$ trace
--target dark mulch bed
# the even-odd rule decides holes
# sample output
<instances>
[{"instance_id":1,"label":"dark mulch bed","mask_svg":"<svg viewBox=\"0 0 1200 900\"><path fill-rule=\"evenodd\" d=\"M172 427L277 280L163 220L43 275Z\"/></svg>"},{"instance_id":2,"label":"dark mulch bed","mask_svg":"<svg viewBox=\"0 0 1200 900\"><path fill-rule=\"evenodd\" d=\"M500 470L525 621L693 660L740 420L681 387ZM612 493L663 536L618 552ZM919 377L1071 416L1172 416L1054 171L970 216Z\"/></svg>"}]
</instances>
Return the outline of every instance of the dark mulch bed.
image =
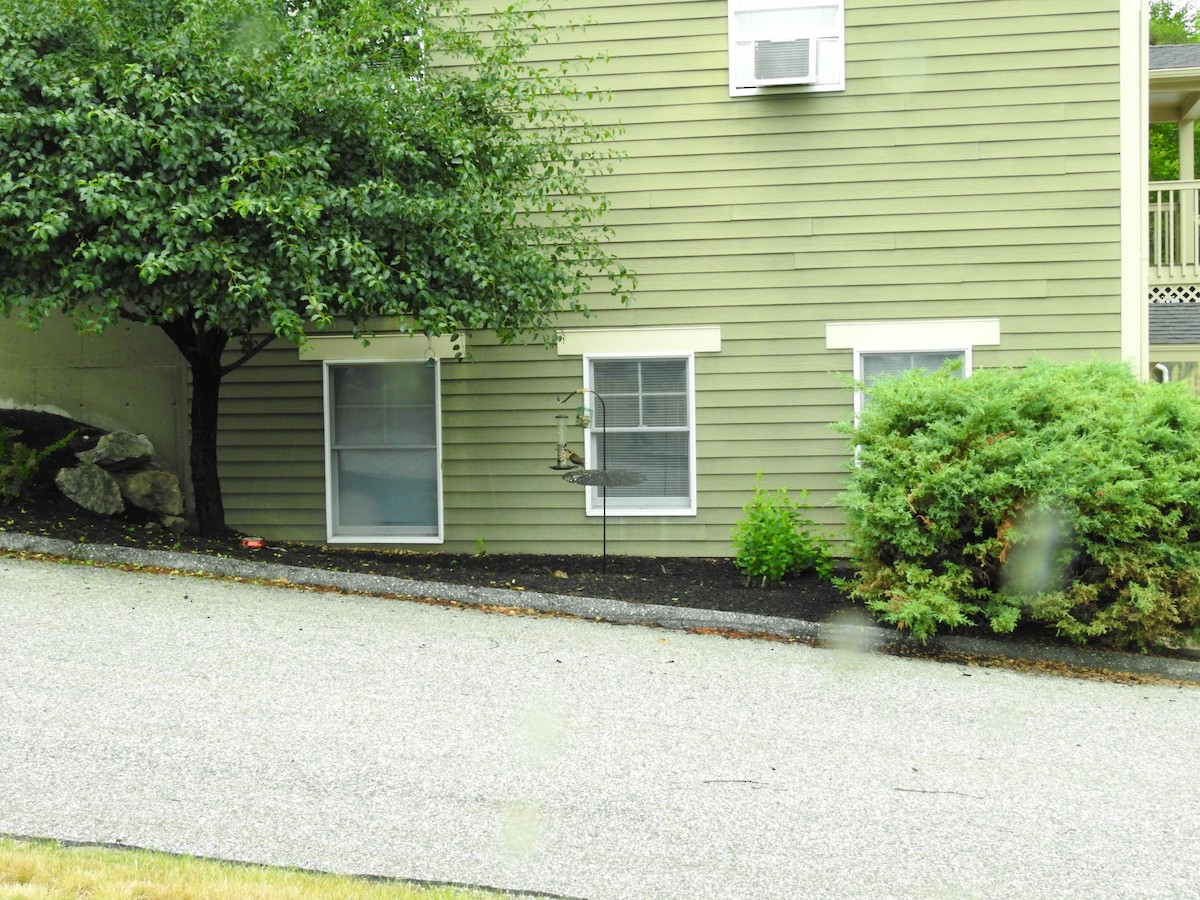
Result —
<instances>
[{"instance_id":1,"label":"dark mulch bed","mask_svg":"<svg viewBox=\"0 0 1200 900\"><path fill-rule=\"evenodd\" d=\"M780 586L748 587L729 559L667 558L610 556L605 567L599 557L516 554L475 555L371 550L270 541L258 550L241 547L240 536L231 534L227 539L208 539L190 535L177 536L134 515L103 517L89 513L62 496L52 482L53 474L59 467L74 464L73 452L90 447L103 432L52 415L0 409L0 425L23 430L19 440L32 447L45 447L74 428L80 429L72 443L47 461L36 483L20 501L0 505L0 531L42 535L72 541L253 559L304 567L395 576L468 585L525 590L788 617L821 622L840 612L862 609L831 584L814 576L793 577Z\"/></svg>"}]
</instances>

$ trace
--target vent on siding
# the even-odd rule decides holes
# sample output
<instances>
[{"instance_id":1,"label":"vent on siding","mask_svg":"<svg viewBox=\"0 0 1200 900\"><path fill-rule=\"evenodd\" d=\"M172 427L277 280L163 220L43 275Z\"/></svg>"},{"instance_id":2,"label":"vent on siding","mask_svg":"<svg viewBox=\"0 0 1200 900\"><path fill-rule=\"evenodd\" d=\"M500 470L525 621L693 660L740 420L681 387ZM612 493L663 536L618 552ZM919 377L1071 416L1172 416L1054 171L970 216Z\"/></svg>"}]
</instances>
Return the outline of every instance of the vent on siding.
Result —
<instances>
[{"instance_id":1,"label":"vent on siding","mask_svg":"<svg viewBox=\"0 0 1200 900\"><path fill-rule=\"evenodd\" d=\"M758 85L812 83L816 78L815 55L813 51L813 41L809 37L790 40L756 40L753 45L754 81Z\"/></svg>"}]
</instances>

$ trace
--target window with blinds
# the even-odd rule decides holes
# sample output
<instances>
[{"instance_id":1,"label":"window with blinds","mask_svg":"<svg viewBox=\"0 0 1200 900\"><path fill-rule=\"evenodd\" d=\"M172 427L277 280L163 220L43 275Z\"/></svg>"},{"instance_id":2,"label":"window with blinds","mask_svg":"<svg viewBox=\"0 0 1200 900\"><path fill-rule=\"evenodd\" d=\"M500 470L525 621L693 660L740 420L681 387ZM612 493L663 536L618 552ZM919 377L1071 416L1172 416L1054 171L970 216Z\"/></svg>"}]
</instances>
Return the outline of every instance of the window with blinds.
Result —
<instances>
[{"instance_id":1,"label":"window with blinds","mask_svg":"<svg viewBox=\"0 0 1200 900\"><path fill-rule=\"evenodd\" d=\"M588 513L598 514L604 505L623 514L689 514L695 512L694 487L694 449L691 356L643 358L589 358L587 381L603 402L594 402L594 416L587 436L590 468L633 471L644 477L637 485L607 487L605 498L598 487L588 489Z\"/></svg>"},{"instance_id":2,"label":"window with blinds","mask_svg":"<svg viewBox=\"0 0 1200 900\"><path fill-rule=\"evenodd\" d=\"M425 542L441 540L440 428L437 367L427 367L423 360L364 364L327 364L326 373L328 463L328 528L330 540L367 539L386 541Z\"/></svg>"}]
</instances>

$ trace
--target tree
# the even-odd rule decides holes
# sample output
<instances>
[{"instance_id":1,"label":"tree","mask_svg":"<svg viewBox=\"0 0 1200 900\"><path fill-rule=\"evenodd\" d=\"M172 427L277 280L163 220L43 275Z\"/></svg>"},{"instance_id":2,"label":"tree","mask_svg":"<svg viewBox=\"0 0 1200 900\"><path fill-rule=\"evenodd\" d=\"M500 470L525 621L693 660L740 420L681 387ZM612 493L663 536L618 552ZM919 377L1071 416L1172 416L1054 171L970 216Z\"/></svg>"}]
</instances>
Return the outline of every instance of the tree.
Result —
<instances>
[{"instance_id":1,"label":"tree","mask_svg":"<svg viewBox=\"0 0 1200 900\"><path fill-rule=\"evenodd\" d=\"M1197 41L1196 11L1192 2L1181 3L1177 0L1150 0L1150 44L1179 44Z\"/></svg>"},{"instance_id":2,"label":"tree","mask_svg":"<svg viewBox=\"0 0 1200 900\"><path fill-rule=\"evenodd\" d=\"M444 0L0 0L0 311L37 327L52 313L65 312L84 331L100 332L123 319L161 328L186 360L191 373L190 456L198 526L208 536L226 531L217 466L217 413L221 380L276 337L303 344L307 335L341 320L363 335L372 316L398 317L399 328L438 336L492 330L504 341L550 339L556 313L585 310L580 297L597 278L627 303L633 278L603 247L605 199L589 188L589 178L606 170L612 154L603 143L612 133L582 121L576 110L585 97L562 69L552 71L526 63L529 49L554 36L536 9L518 5L495 14L482 29Z\"/></svg>"}]
</instances>

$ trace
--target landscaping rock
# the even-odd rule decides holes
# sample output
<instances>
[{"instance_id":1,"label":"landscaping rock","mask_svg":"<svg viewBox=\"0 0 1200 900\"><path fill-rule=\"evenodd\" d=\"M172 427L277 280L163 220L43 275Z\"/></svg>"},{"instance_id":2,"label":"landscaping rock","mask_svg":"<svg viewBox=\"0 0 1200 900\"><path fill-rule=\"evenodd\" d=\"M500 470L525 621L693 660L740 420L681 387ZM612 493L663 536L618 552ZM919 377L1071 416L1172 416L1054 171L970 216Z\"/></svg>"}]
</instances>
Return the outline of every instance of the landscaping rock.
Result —
<instances>
[{"instance_id":1,"label":"landscaping rock","mask_svg":"<svg viewBox=\"0 0 1200 900\"><path fill-rule=\"evenodd\" d=\"M81 452L76 455L82 462L95 464L110 471L120 471L141 467L152 459L155 451L152 442L144 435L125 432L113 432L101 438L94 449Z\"/></svg>"},{"instance_id":2,"label":"landscaping rock","mask_svg":"<svg viewBox=\"0 0 1200 900\"><path fill-rule=\"evenodd\" d=\"M123 472L114 473L122 496L127 503L158 516L180 517L184 510L182 493L177 478L171 473L159 468L150 467Z\"/></svg>"},{"instance_id":3,"label":"landscaping rock","mask_svg":"<svg viewBox=\"0 0 1200 900\"><path fill-rule=\"evenodd\" d=\"M125 508L118 483L112 475L92 463L85 462L76 467L59 470L55 477L55 483L64 495L83 508L102 515L115 515L121 513Z\"/></svg>"}]
</instances>

